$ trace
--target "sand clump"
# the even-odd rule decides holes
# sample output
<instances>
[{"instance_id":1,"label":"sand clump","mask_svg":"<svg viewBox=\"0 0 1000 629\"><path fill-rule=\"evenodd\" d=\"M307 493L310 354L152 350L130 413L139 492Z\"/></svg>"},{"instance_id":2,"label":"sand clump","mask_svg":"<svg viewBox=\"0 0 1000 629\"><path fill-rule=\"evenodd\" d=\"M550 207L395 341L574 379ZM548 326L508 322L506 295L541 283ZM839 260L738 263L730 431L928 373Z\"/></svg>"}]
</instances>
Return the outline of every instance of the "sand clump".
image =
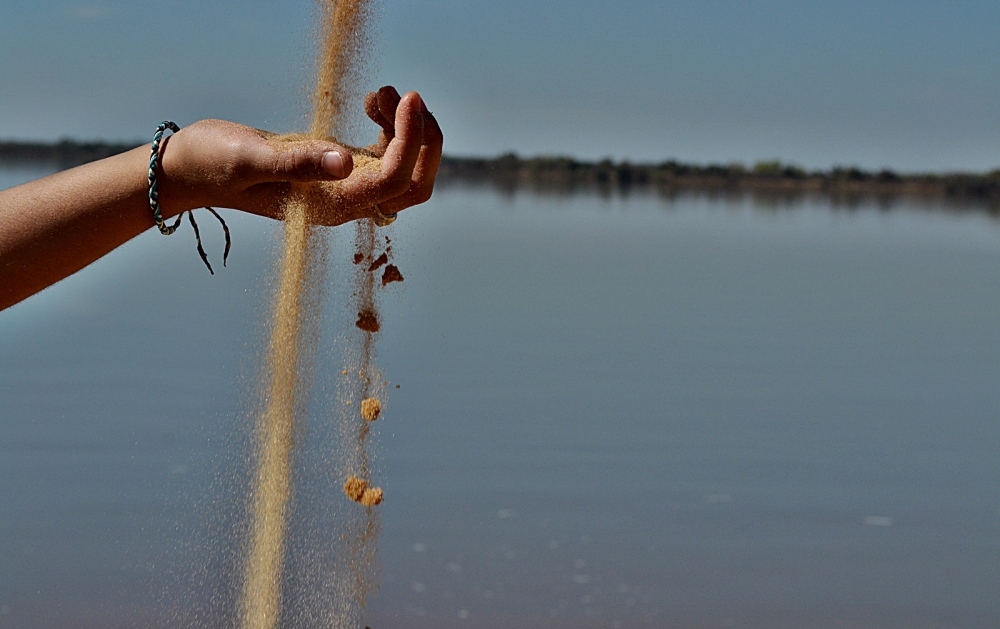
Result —
<instances>
[{"instance_id":1,"label":"sand clump","mask_svg":"<svg viewBox=\"0 0 1000 629\"><path fill-rule=\"evenodd\" d=\"M377 314L372 308L358 313L358 318L355 324L358 329L368 333L374 333L380 331L380 325Z\"/></svg>"},{"instance_id":2,"label":"sand clump","mask_svg":"<svg viewBox=\"0 0 1000 629\"><path fill-rule=\"evenodd\" d=\"M359 502L367 486L366 482L356 476L350 476L344 484L343 489L348 498L356 502Z\"/></svg>"},{"instance_id":3,"label":"sand clump","mask_svg":"<svg viewBox=\"0 0 1000 629\"><path fill-rule=\"evenodd\" d=\"M380 488L367 488L362 495L359 501L362 506L371 507L381 504L383 500L383 490Z\"/></svg>"},{"instance_id":4,"label":"sand clump","mask_svg":"<svg viewBox=\"0 0 1000 629\"><path fill-rule=\"evenodd\" d=\"M392 282L400 282L404 281L404 278L396 265L390 264L386 266L381 279L381 283L383 287Z\"/></svg>"},{"instance_id":5,"label":"sand clump","mask_svg":"<svg viewBox=\"0 0 1000 629\"><path fill-rule=\"evenodd\" d=\"M364 399L361 404L361 415L364 420L371 422L376 421L381 411L381 404L379 399L373 397Z\"/></svg>"},{"instance_id":6,"label":"sand clump","mask_svg":"<svg viewBox=\"0 0 1000 629\"><path fill-rule=\"evenodd\" d=\"M373 272L388 262L388 252L384 252L374 260L371 264L368 269L369 272Z\"/></svg>"},{"instance_id":7,"label":"sand clump","mask_svg":"<svg viewBox=\"0 0 1000 629\"><path fill-rule=\"evenodd\" d=\"M383 489L375 487L369 487L367 481L352 475L345 482L343 488L345 493L349 499L362 505L368 507L376 506L382 502L383 498Z\"/></svg>"}]
</instances>

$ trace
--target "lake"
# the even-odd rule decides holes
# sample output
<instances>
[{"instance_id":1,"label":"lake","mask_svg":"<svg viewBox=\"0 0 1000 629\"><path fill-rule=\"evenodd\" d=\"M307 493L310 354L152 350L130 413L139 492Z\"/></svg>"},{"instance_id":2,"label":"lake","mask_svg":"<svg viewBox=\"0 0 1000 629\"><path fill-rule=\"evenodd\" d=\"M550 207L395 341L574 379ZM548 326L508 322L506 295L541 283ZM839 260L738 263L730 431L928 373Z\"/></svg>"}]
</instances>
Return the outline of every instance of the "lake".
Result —
<instances>
[{"instance_id":1,"label":"lake","mask_svg":"<svg viewBox=\"0 0 1000 629\"><path fill-rule=\"evenodd\" d=\"M365 624L380 627L947 628L1000 627L1000 316L1000 224L988 215L908 202L836 206L821 198L769 203L747 197L503 193L451 184L388 228L405 281L385 291L378 363L394 387L376 429L382 488L381 591L366 611ZM280 231L273 222L226 211L234 245L227 270L218 268L223 239L210 217L202 221L203 238L218 274L208 276L187 227L168 239L151 230L95 265L0 315L0 627L222 626L218 616L192 620L184 610L204 607L224 573L232 505L238 504L252 422L247 408L265 327L270 272ZM342 272L351 253L348 228L331 235L333 264L325 329L332 341L349 329ZM302 439L304 460L323 462L324 420L321 403ZM45 173L39 169L0 170L0 189ZM318 398L339 367L333 355L319 359ZM317 489L302 488L297 503L306 511Z\"/></svg>"}]
</instances>

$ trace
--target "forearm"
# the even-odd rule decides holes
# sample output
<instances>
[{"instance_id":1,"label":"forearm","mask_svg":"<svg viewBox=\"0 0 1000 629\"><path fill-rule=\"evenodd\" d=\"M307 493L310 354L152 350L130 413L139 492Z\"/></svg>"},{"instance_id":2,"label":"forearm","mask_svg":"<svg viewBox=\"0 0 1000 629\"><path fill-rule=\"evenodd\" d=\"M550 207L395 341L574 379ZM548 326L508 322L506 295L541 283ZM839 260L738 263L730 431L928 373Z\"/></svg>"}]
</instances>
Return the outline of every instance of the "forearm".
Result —
<instances>
[{"instance_id":1,"label":"forearm","mask_svg":"<svg viewBox=\"0 0 1000 629\"><path fill-rule=\"evenodd\" d=\"M225 121L213 120L198 121L163 140L157 176L163 220L204 205L231 208L281 220L289 191L295 185L311 186L311 221L330 226L373 216L375 212L394 213L429 199L440 160L443 137L436 122L416 92L400 97L394 88L386 87L366 97L366 111L382 128L380 143L368 151L380 157L354 175L351 151L331 140L282 139L268 132ZM147 177L150 144L128 152L0 192L0 310L17 303L81 269L154 225L148 202Z\"/></svg>"},{"instance_id":2,"label":"forearm","mask_svg":"<svg viewBox=\"0 0 1000 629\"><path fill-rule=\"evenodd\" d=\"M149 155L147 146L56 174L0 192L0 310L9 307L83 268L154 225L148 202L146 173Z\"/></svg>"}]
</instances>

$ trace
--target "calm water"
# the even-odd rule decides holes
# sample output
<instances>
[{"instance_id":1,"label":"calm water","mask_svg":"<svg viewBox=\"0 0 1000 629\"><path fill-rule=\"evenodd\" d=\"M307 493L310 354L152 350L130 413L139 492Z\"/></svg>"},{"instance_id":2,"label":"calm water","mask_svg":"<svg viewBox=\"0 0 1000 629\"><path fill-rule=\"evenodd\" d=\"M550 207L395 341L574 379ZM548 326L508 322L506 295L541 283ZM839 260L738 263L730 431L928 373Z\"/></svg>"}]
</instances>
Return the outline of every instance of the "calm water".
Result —
<instances>
[{"instance_id":1,"label":"calm water","mask_svg":"<svg viewBox=\"0 0 1000 629\"><path fill-rule=\"evenodd\" d=\"M371 627L768 627L994 628L1000 625L1000 385L1000 225L986 216L908 208L840 210L818 201L782 208L703 198L509 196L453 187L400 219L390 232L406 282L386 295L380 358L394 389L379 430L383 487L382 590L368 611ZM198 259L190 232L166 238L151 231L94 266L0 316L0 628L177 626L175 610L212 594L189 582L218 568L196 535L218 521L212 478L228 467L238 470L250 423L241 412L255 365L275 224L227 213L235 240L229 268L210 278ZM206 245L216 261L222 239L206 219ZM343 261L351 252L343 236L334 239L334 257ZM0 187L39 173L3 171ZM334 307L328 327L335 337L345 324ZM333 279L330 301L344 297Z\"/></svg>"}]
</instances>

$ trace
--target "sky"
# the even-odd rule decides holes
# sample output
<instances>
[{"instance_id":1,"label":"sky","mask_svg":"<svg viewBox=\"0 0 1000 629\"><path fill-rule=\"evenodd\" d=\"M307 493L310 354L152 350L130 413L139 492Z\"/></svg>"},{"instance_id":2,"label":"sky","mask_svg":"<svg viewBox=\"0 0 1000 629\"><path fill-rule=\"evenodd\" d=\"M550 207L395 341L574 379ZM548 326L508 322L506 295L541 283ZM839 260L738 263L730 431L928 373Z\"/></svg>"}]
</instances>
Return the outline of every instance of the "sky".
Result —
<instances>
[{"instance_id":1,"label":"sky","mask_svg":"<svg viewBox=\"0 0 1000 629\"><path fill-rule=\"evenodd\" d=\"M419 91L444 127L447 154L492 156L507 152L640 161L741 162L776 159L810 168L853 165L902 171L984 171L1000 165L1000 4L994 1L900 1L546 0L381 0L378 14L371 88L385 83ZM210 116L280 131L302 130L314 53L312 35L313 0L99 0L83 2L0 0L0 139L147 139L160 121L171 118L182 125Z\"/></svg>"}]
</instances>

